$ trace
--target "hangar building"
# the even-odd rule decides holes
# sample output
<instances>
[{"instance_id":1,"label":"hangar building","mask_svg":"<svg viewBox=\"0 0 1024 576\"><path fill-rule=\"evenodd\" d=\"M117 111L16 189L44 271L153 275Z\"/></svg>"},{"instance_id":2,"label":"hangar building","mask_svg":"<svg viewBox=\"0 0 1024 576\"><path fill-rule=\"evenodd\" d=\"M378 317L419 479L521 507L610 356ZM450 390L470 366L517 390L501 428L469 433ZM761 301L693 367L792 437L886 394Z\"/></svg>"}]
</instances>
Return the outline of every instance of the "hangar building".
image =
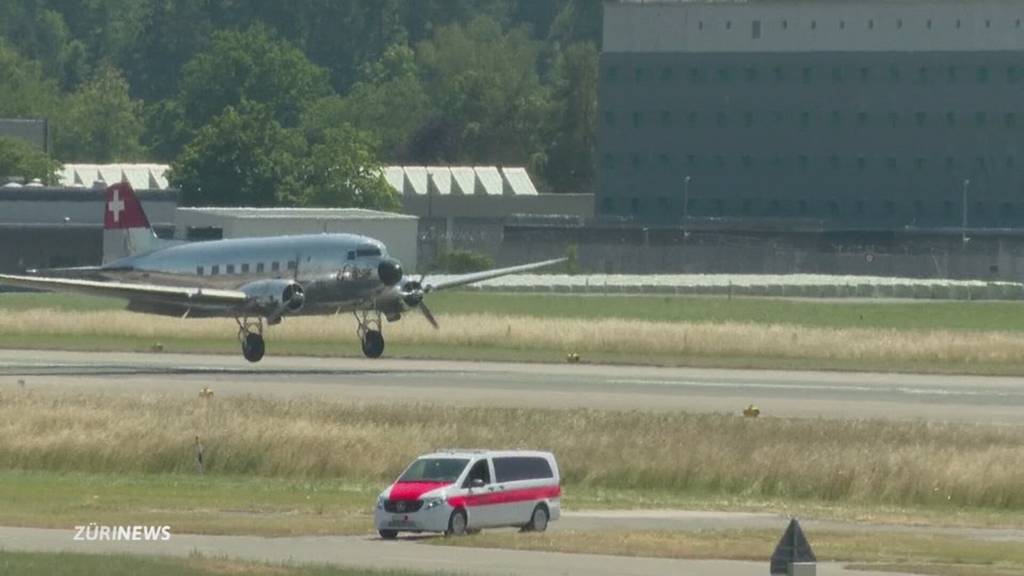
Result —
<instances>
[{"instance_id":1,"label":"hangar building","mask_svg":"<svg viewBox=\"0 0 1024 576\"><path fill-rule=\"evenodd\" d=\"M1013 229L1024 225L1024 5L1017 0L901 0L643 1L606 1L600 73L598 135L599 188L595 208L600 217L660 225L727 220L784 222L787 229L875 230Z\"/></svg>"}]
</instances>

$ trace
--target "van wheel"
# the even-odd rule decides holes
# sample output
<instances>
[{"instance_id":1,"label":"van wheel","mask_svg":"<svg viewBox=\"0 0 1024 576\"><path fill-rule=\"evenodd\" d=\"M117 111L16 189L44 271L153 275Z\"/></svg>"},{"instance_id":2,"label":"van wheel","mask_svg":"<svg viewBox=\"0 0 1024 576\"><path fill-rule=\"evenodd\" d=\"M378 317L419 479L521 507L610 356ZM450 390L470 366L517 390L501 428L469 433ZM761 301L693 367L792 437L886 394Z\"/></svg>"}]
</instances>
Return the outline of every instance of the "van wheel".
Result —
<instances>
[{"instance_id":1,"label":"van wheel","mask_svg":"<svg viewBox=\"0 0 1024 576\"><path fill-rule=\"evenodd\" d=\"M527 532L544 532L547 528L549 517L548 512L546 507L542 505L538 505L534 510L528 523L524 525L522 531Z\"/></svg>"},{"instance_id":2,"label":"van wheel","mask_svg":"<svg viewBox=\"0 0 1024 576\"><path fill-rule=\"evenodd\" d=\"M445 533L446 536L453 536L460 537L465 535L467 530L467 518L464 510L459 509L454 511L450 517L448 525L448 529Z\"/></svg>"},{"instance_id":3,"label":"van wheel","mask_svg":"<svg viewBox=\"0 0 1024 576\"><path fill-rule=\"evenodd\" d=\"M389 530L383 529L379 530L379 534L382 539L388 540L392 540L396 538L398 534L398 530Z\"/></svg>"}]
</instances>

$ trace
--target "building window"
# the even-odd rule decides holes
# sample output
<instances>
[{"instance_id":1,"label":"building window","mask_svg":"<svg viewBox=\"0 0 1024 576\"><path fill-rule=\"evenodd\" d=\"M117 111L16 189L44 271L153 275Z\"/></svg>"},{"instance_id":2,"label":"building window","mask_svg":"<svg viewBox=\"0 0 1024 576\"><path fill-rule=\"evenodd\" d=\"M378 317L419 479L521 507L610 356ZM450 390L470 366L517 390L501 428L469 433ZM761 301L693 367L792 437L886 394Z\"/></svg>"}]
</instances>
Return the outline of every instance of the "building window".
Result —
<instances>
[{"instance_id":1,"label":"building window","mask_svg":"<svg viewBox=\"0 0 1024 576\"><path fill-rule=\"evenodd\" d=\"M918 127L922 127L925 125L927 116L925 112L917 112L915 115L915 122Z\"/></svg>"},{"instance_id":2,"label":"building window","mask_svg":"<svg viewBox=\"0 0 1024 576\"><path fill-rule=\"evenodd\" d=\"M244 274L250 273L249 272L250 267L248 263L245 263L241 265L241 273Z\"/></svg>"},{"instance_id":3,"label":"building window","mask_svg":"<svg viewBox=\"0 0 1024 576\"><path fill-rule=\"evenodd\" d=\"M614 157L610 154L605 154L602 159L602 165L606 170L610 171L614 170L615 166L615 161Z\"/></svg>"},{"instance_id":4,"label":"building window","mask_svg":"<svg viewBox=\"0 0 1024 576\"><path fill-rule=\"evenodd\" d=\"M775 79L776 81L780 82L784 81L785 77L783 68L779 67L775 67L773 70Z\"/></svg>"},{"instance_id":5,"label":"building window","mask_svg":"<svg viewBox=\"0 0 1024 576\"><path fill-rule=\"evenodd\" d=\"M987 19L986 19L985 23L985 27L987 28L991 28L991 20Z\"/></svg>"},{"instance_id":6,"label":"building window","mask_svg":"<svg viewBox=\"0 0 1024 576\"><path fill-rule=\"evenodd\" d=\"M928 83L928 70L925 66L918 69L918 79L919 83L924 84Z\"/></svg>"},{"instance_id":7,"label":"building window","mask_svg":"<svg viewBox=\"0 0 1024 576\"><path fill-rule=\"evenodd\" d=\"M1004 120L1006 127L1011 128L1016 127L1016 115L1013 113L1009 113L1005 115Z\"/></svg>"},{"instance_id":8,"label":"building window","mask_svg":"<svg viewBox=\"0 0 1024 576\"><path fill-rule=\"evenodd\" d=\"M758 77L758 72L757 68L750 67L746 69L746 81L750 83L756 82Z\"/></svg>"},{"instance_id":9,"label":"building window","mask_svg":"<svg viewBox=\"0 0 1024 576\"><path fill-rule=\"evenodd\" d=\"M863 66L860 70L860 79L862 83L867 83L869 80L869 68Z\"/></svg>"},{"instance_id":10,"label":"building window","mask_svg":"<svg viewBox=\"0 0 1024 576\"><path fill-rule=\"evenodd\" d=\"M865 171L866 167L866 158L862 155L857 157L857 166L858 170L862 172Z\"/></svg>"},{"instance_id":11,"label":"building window","mask_svg":"<svg viewBox=\"0 0 1024 576\"><path fill-rule=\"evenodd\" d=\"M662 167L665 168L669 167L671 163L670 160L669 156L666 154L660 154L659 157L659 162Z\"/></svg>"},{"instance_id":12,"label":"building window","mask_svg":"<svg viewBox=\"0 0 1024 576\"><path fill-rule=\"evenodd\" d=\"M293 271L297 269L297 261L293 261L291 260L287 262L287 269L291 271Z\"/></svg>"},{"instance_id":13,"label":"building window","mask_svg":"<svg viewBox=\"0 0 1024 576\"><path fill-rule=\"evenodd\" d=\"M788 28L788 20L782 20L781 23L781 27L783 30L787 30ZM813 27L813 22L812 24L812 29Z\"/></svg>"},{"instance_id":14,"label":"building window","mask_svg":"<svg viewBox=\"0 0 1024 576\"><path fill-rule=\"evenodd\" d=\"M698 83L700 80L700 69L695 67L690 69L689 74L689 78L691 83Z\"/></svg>"},{"instance_id":15,"label":"building window","mask_svg":"<svg viewBox=\"0 0 1024 576\"><path fill-rule=\"evenodd\" d=\"M1007 156L1005 160L1005 165L1006 169L1010 170L1014 168L1015 162L1015 160L1013 156Z\"/></svg>"},{"instance_id":16,"label":"building window","mask_svg":"<svg viewBox=\"0 0 1024 576\"><path fill-rule=\"evenodd\" d=\"M873 19L869 19L868 24L868 29L874 29L874 21Z\"/></svg>"},{"instance_id":17,"label":"building window","mask_svg":"<svg viewBox=\"0 0 1024 576\"><path fill-rule=\"evenodd\" d=\"M761 39L761 21L757 20L752 21L751 36L754 39Z\"/></svg>"},{"instance_id":18,"label":"building window","mask_svg":"<svg viewBox=\"0 0 1024 576\"><path fill-rule=\"evenodd\" d=\"M720 155L717 155L714 157L717 168L722 169L726 168L726 162L724 156Z\"/></svg>"},{"instance_id":19,"label":"building window","mask_svg":"<svg viewBox=\"0 0 1024 576\"><path fill-rule=\"evenodd\" d=\"M752 167L752 157L748 155L744 155L741 160L742 164L744 168L749 169Z\"/></svg>"},{"instance_id":20,"label":"building window","mask_svg":"<svg viewBox=\"0 0 1024 576\"><path fill-rule=\"evenodd\" d=\"M948 172L951 172L955 170L955 158L951 156L947 156L945 159L945 167Z\"/></svg>"},{"instance_id":21,"label":"building window","mask_svg":"<svg viewBox=\"0 0 1024 576\"><path fill-rule=\"evenodd\" d=\"M808 167L809 161L807 156L805 155L800 155L798 158L798 162L801 169L802 170L806 170Z\"/></svg>"},{"instance_id":22,"label":"building window","mask_svg":"<svg viewBox=\"0 0 1024 576\"><path fill-rule=\"evenodd\" d=\"M727 127L727 116L725 112L719 112L717 116L717 125L720 127Z\"/></svg>"},{"instance_id":23,"label":"building window","mask_svg":"<svg viewBox=\"0 0 1024 576\"><path fill-rule=\"evenodd\" d=\"M671 80L672 76L672 69L668 67L661 68L660 78L662 82L667 82Z\"/></svg>"},{"instance_id":24,"label":"building window","mask_svg":"<svg viewBox=\"0 0 1024 576\"><path fill-rule=\"evenodd\" d=\"M234 274L235 268L233 264L230 264L226 266L226 274L230 275Z\"/></svg>"},{"instance_id":25,"label":"building window","mask_svg":"<svg viewBox=\"0 0 1024 576\"><path fill-rule=\"evenodd\" d=\"M961 20L958 18L956 21L955 25L956 29L960 29L962 24L961 25Z\"/></svg>"},{"instance_id":26,"label":"building window","mask_svg":"<svg viewBox=\"0 0 1024 576\"><path fill-rule=\"evenodd\" d=\"M844 20L840 20L839 25L839 29L841 30L845 29L845 22Z\"/></svg>"},{"instance_id":27,"label":"building window","mask_svg":"<svg viewBox=\"0 0 1024 576\"><path fill-rule=\"evenodd\" d=\"M642 112L638 111L634 111L632 114L632 123L634 128L640 128L642 124Z\"/></svg>"},{"instance_id":28,"label":"building window","mask_svg":"<svg viewBox=\"0 0 1024 576\"><path fill-rule=\"evenodd\" d=\"M949 83L956 83L957 79L957 71L956 67L950 66L947 70L947 78Z\"/></svg>"},{"instance_id":29,"label":"building window","mask_svg":"<svg viewBox=\"0 0 1024 576\"><path fill-rule=\"evenodd\" d=\"M983 172L987 171L987 162L985 158L983 157L978 157L976 161L978 169Z\"/></svg>"},{"instance_id":30,"label":"building window","mask_svg":"<svg viewBox=\"0 0 1024 576\"><path fill-rule=\"evenodd\" d=\"M985 112L981 111L976 113L975 118L976 124L980 126L984 126L987 122L987 116Z\"/></svg>"},{"instance_id":31,"label":"building window","mask_svg":"<svg viewBox=\"0 0 1024 576\"><path fill-rule=\"evenodd\" d=\"M859 112L857 115L857 120L859 125L863 127L868 124L868 114L865 112Z\"/></svg>"},{"instance_id":32,"label":"building window","mask_svg":"<svg viewBox=\"0 0 1024 576\"><path fill-rule=\"evenodd\" d=\"M602 201L602 211L607 214L613 213L613 199L609 197L605 197Z\"/></svg>"},{"instance_id":33,"label":"building window","mask_svg":"<svg viewBox=\"0 0 1024 576\"><path fill-rule=\"evenodd\" d=\"M812 20L810 26L812 30L814 30L818 27L817 26L816 20Z\"/></svg>"},{"instance_id":34,"label":"building window","mask_svg":"<svg viewBox=\"0 0 1024 576\"><path fill-rule=\"evenodd\" d=\"M213 265L211 269L211 275L219 275L220 268L219 265Z\"/></svg>"},{"instance_id":35,"label":"building window","mask_svg":"<svg viewBox=\"0 0 1024 576\"><path fill-rule=\"evenodd\" d=\"M841 111L832 111L831 116L831 120L832 124L837 126L841 124Z\"/></svg>"},{"instance_id":36,"label":"building window","mask_svg":"<svg viewBox=\"0 0 1024 576\"><path fill-rule=\"evenodd\" d=\"M688 113L687 118L688 123L690 127L694 127L696 125L697 121L697 113L692 111Z\"/></svg>"},{"instance_id":37,"label":"building window","mask_svg":"<svg viewBox=\"0 0 1024 576\"><path fill-rule=\"evenodd\" d=\"M890 171L894 171L898 169L898 160L894 157L891 156L886 158L887 167Z\"/></svg>"},{"instance_id":38,"label":"building window","mask_svg":"<svg viewBox=\"0 0 1024 576\"><path fill-rule=\"evenodd\" d=\"M727 30L731 30L731 21L726 21L725 24L725 29Z\"/></svg>"},{"instance_id":39,"label":"building window","mask_svg":"<svg viewBox=\"0 0 1024 576\"><path fill-rule=\"evenodd\" d=\"M697 161L697 159L696 155L691 154L687 156L687 164L692 168L696 167Z\"/></svg>"},{"instance_id":40,"label":"building window","mask_svg":"<svg viewBox=\"0 0 1024 576\"><path fill-rule=\"evenodd\" d=\"M989 72L987 67L977 67L977 81L980 83L987 83L989 79Z\"/></svg>"},{"instance_id":41,"label":"building window","mask_svg":"<svg viewBox=\"0 0 1024 576\"><path fill-rule=\"evenodd\" d=\"M263 273L265 270L264 263L260 262L256 264L256 272L259 273Z\"/></svg>"},{"instance_id":42,"label":"building window","mask_svg":"<svg viewBox=\"0 0 1024 576\"><path fill-rule=\"evenodd\" d=\"M956 116L954 112L953 111L949 111L946 115L946 122L948 126L954 126L956 122Z\"/></svg>"},{"instance_id":43,"label":"building window","mask_svg":"<svg viewBox=\"0 0 1024 576\"><path fill-rule=\"evenodd\" d=\"M891 83L899 83L901 79L901 76L899 68L895 66L891 66L889 70L889 75Z\"/></svg>"},{"instance_id":44,"label":"building window","mask_svg":"<svg viewBox=\"0 0 1024 576\"><path fill-rule=\"evenodd\" d=\"M812 77L812 68L808 67L802 68L802 81L805 85L811 83Z\"/></svg>"},{"instance_id":45,"label":"building window","mask_svg":"<svg viewBox=\"0 0 1024 576\"><path fill-rule=\"evenodd\" d=\"M832 68L832 81L835 83L842 83L843 79L843 73L841 68Z\"/></svg>"},{"instance_id":46,"label":"building window","mask_svg":"<svg viewBox=\"0 0 1024 576\"><path fill-rule=\"evenodd\" d=\"M631 213L635 215L640 212L640 199L634 196L630 201L630 205Z\"/></svg>"},{"instance_id":47,"label":"building window","mask_svg":"<svg viewBox=\"0 0 1024 576\"><path fill-rule=\"evenodd\" d=\"M202 266L198 266L196 269L196 275L199 276L203 276L204 274L204 267Z\"/></svg>"},{"instance_id":48,"label":"building window","mask_svg":"<svg viewBox=\"0 0 1024 576\"><path fill-rule=\"evenodd\" d=\"M917 157L915 160L915 169L919 171L920 171L924 170L926 163L926 159L923 157Z\"/></svg>"},{"instance_id":49,"label":"building window","mask_svg":"<svg viewBox=\"0 0 1024 576\"><path fill-rule=\"evenodd\" d=\"M840 167L840 161L838 156L833 154L829 156L829 166L834 170L838 170Z\"/></svg>"},{"instance_id":50,"label":"building window","mask_svg":"<svg viewBox=\"0 0 1024 576\"><path fill-rule=\"evenodd\" d=\"M277 273L280 269L280 263L277 261L273 261L272 264L272 271Z\"/></svg>"},{"instance_id":51,"label":"building window","mask_svg":"<svg viewBox=\"0 0 1024 576\"><path fill-rule=\"evenodd\" d=\"M896 25L897 29L902 29L903 27L903 20L901 19L897 19Z\"/></svg>"},{"instance_id":52,"label":"building window","mask_svg":"<svg viewBox=\"0 0 1024 576\"><path fill-rule=\"evenodd\" d=\"M717 76L719 81L723 83L729 83L731 80L731 74L729 68L720 68L717 72Z\"/></svg>"},{"instance_id":53,"label":"building window","mask_svg":"<svg viewBox=\"0 0 1024 576\"><path fill-rule=\"evenodd\" d=\"M747 111L744 115L744 122L746 127L752 127L754 120L754 115L752 111Z\"/></svg>"},{"instance_id":54,"label":"building window","mask_svg":"<svg viewBox=\"0 0 1024 576\"><path fill-rule=\"evenodd\" d=\"M606 111L604 116L605 120L605 124L608 126L615 126L615 113L612 111Z\"/></svg>"},{"instance_id":55,"label":"building window","mask_svg":"<svg viewBox=\"0 0 1024 576\"><path fill-rule=\"evenodd\" d=\"M926 22L926 28L929 30L933 29L932 28L932 19L929 18Z\"/></svg>"},{"instance_id":56,"label":"building window","mask_svg":"<svg viewBox=\"0 0 1024 576\"><path fill-rule=\"evenodd\" d=\"M698 24L698 30L703 30L704 28L704 23L703 21L699 21Z\"/></svg>"},{"instance_id":57,"label":"building window","mask_svg":"<svg viewBox=\"0 0 1024 576\"><path fill-rule=\"evenodd\" d=\"M810 113L805 111L800 114L800 118L801 128L805 128L809 127L810 119Z\"/></svg>"},{"instance_id":58,"label":"building window","mask_svg":"<svg viewBox=\"0 0 1024 576\"><path fill-rule=\"evenodd\" d=\"M895 112L889 112L889 118L890 124L892 128L897 128L899 120L899 114Z\"/></svg>"},{"instance_id":59,"label":"building window","mask_svg":"<svg viewBox=\"0 0 1024 576\"><path fill-rule=\"evenodd\" d=\"M672 115L671 111L667 110L663 110L661 113L661 123L663 127L670 127L672 123Z\"/></svg>"},{"instance_id":60,"label":"building window","mask_svg":"<svg viewBox=\"0 0 1024 576\"><path fill-rule=\"evenodd\" d=\"M1014 66L1009 66L1006 71L1006 78L1008 83L1016 83L1019 79L1019 74L1018 69Z\"/></svg>"}]
</instances>

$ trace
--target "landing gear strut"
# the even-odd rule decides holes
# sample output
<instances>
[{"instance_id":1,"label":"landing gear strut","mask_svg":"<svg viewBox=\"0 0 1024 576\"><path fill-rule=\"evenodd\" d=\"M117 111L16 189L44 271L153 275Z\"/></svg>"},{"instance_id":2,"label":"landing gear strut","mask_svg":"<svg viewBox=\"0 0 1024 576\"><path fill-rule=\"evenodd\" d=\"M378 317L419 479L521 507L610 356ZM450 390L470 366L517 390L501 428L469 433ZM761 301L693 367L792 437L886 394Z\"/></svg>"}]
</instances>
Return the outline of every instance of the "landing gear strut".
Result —
<instances>
[{"instance_id":1,"label":"landing gear strut","mask_svg":"<svg viewBox=\"0 0 1024 576\"><path fill-rule=\"evenodd\" d=\"M383 353L385 344L381 329L381 316L379 311L358 311L354 313L358 324L357 334L360 339L364 355L369 358L379 358Z\"/></svg>"},{"instance_id":2,"label":"landing gear strut","mask_svg":"<svg viewBox=\"0 0 1024 576\"><path fill-rule=\"evenodd\" d=\"M255 363L260 361L263 357L265 353L265 342L263 336L263 319L259 318L252 320L248 318L236 318L239 328L238 338L241 344L243 356L250 362Z\"/></svg>"}]
</instances>

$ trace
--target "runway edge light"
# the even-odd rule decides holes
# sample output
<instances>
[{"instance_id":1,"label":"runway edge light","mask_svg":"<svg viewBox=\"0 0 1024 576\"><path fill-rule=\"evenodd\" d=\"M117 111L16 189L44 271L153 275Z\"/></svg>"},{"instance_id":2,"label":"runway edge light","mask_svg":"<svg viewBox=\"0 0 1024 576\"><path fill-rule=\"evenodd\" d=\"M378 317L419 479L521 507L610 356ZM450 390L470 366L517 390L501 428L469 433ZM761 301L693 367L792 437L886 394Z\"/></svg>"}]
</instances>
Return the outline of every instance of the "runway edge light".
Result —
<instances>
[{"instance_id":1,"label":"runway edge light","mask_svg":"<svg viewBox=\"0 0 1024 576\"><path fill-rule=\"evenodd\" d=\"M775 549L770 561L770 575L775 576L779 575L790 576L813 576L816 572L816 558L807 539L802 530L797 519L792 518L785 532Z\"/></svg>"}]
</instances>

